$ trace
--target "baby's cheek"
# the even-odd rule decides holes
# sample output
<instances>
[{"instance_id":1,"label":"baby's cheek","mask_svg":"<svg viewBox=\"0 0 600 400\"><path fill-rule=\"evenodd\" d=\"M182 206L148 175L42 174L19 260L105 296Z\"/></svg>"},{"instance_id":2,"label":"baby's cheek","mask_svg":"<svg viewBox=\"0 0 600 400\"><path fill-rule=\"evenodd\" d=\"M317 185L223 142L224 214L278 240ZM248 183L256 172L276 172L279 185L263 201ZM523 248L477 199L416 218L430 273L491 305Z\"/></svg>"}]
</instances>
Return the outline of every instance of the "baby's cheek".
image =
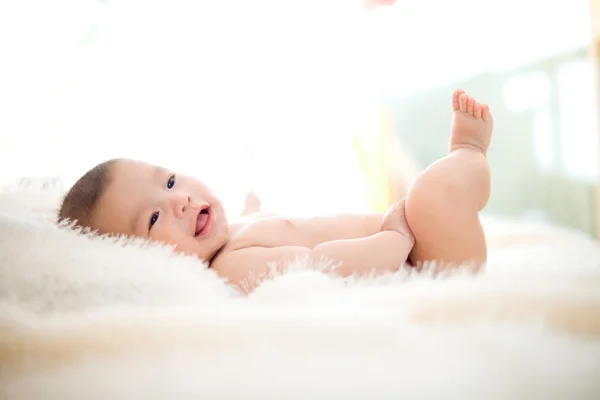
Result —
<instances>
[{"instance_id":1,"label":"baby's cheek","mask_svg":"<svg viewBox=\"0 0 600 400\"><path fill-rule=\"evenodd\" d=\"M164 243L168 245L175 246L175 250L179 252L187 252L191 251L190 246L189 240L181 235L179 235L175 232L172 232L166 229L154 229L150 236L152 240Z\"/></svg>"}]
</instances>

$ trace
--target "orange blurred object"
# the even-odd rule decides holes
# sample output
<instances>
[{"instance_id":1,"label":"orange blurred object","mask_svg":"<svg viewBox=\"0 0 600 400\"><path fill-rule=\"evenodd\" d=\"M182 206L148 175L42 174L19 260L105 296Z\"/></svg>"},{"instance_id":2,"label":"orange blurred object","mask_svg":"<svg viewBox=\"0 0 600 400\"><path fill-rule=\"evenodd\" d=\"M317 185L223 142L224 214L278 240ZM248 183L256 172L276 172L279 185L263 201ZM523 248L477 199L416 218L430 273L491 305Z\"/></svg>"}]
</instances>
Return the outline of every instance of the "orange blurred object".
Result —
<instances>
[{"instance_id":1,"label":"orange blurred object","mask_svg":"<svg viewBox=\"0 0 600 400\"><path fill-rule=\"evenodd\" d=\"M367 9L371 9L388 6L394 5L396 2L396 0L363 0L363 6Z\"/></svg>"}]
</instances>

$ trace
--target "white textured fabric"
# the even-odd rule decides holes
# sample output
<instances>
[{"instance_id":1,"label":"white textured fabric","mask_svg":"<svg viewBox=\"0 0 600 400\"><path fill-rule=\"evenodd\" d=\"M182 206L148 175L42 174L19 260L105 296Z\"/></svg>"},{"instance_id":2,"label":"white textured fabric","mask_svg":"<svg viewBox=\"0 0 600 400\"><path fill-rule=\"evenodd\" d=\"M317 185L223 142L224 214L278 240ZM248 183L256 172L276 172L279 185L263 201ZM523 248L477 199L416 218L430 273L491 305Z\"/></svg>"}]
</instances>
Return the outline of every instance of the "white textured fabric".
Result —
<instances>
[{"instance_id":1,"label":"white textured fabric","mask_svg":"<svg viewBox=\"0 0 600 400\"><path fill-rule=\"evenodd\" d=\"M540 398L592 398L600 389L600 247L590 239L565 230L490 220L487 224L491 257L487 269L477 277L461 275L440 279L412 275L406 271L374 279L344 281L305 268L300 261L286 274L266 282L248 297L239 296L200 261L172 254L168 248L85 237L59 228L38 215L4 208L0 213L0 392L2 399L45 399L116 398L128 399L247 398L275 399L335 398L471 398L475 399Z\"/></svg>"}]
</instances>

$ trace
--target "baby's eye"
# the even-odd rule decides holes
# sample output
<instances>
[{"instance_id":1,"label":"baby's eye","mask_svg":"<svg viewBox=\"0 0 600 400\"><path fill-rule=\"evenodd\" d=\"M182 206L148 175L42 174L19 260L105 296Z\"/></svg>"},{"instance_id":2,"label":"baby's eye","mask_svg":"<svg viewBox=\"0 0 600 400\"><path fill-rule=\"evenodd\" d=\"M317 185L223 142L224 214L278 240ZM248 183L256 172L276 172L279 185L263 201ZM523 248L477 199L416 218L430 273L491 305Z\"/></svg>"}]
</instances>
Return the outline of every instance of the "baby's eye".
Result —
<instances>
[{"instance_id":1,"label":"baby's eye","mask_svg":"<svg viewBox=\"0 0 600 400\"><path fill-rule=\"evenodd\" d=\"M160 213L156 212L151 216L149 224L149 231L157 221Z\"/></svg>"},{"instance_id":2,"label":"baby's eye","mask_svg":"<svg viewBox=\"0 0 600 400\"><path fill-rule=\"evenodd\" d=\"M167 188L170 189L174 186L175 182L175 175L171 175L168 180L167 184Z\"/></svg>"}]
</instances>

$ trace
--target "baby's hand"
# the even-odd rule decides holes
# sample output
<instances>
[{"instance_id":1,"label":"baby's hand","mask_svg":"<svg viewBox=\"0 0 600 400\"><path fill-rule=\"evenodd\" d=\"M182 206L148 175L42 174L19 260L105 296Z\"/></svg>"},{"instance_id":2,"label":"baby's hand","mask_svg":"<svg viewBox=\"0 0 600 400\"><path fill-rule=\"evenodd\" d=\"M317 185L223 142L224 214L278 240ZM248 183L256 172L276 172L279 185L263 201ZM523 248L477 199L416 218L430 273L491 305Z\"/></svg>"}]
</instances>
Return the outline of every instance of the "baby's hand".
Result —
<instances>
[{"instance_id":1,"label":"baby's hand","mask_svg":"<svg viewBox=\"0 0 600 400\"><path fill-rule=\"evenodd\" d=\"M244 208L242 212L242 216L245 216L254 213L260 212L262 204L260 198L255 194L253 190L249 190L246 196Z\"/></svg>"},{"instance_id":2,"label":"baby's hand","mask_svg":"<svg viewBox=\"0 0 600 400\"><path fill-rule=\"evenodd\" d=\"M382 224L382 231L389 230L396 231L405 236L414 244L415 239L410 229L406 220L405 213L405 199L391 206L384 216Z\"/></svg>"}]
</instances>

